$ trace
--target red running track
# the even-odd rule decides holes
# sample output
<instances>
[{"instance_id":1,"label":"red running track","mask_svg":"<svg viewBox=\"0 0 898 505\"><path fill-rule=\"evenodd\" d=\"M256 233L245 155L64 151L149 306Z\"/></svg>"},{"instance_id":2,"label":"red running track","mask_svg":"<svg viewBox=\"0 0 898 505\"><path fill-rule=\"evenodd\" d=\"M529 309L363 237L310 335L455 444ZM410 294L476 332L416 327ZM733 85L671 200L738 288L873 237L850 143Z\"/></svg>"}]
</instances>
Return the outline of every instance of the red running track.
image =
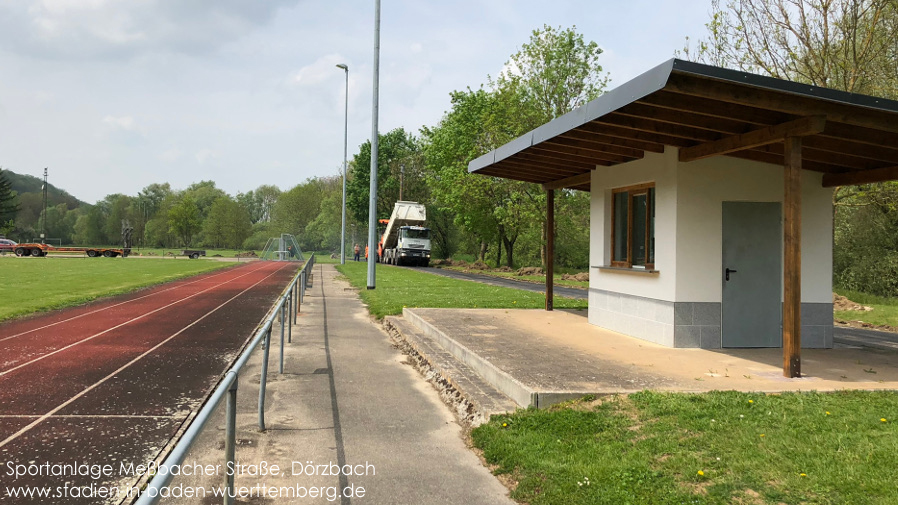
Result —
<instances>
[{"instance_id":1,"label":"red running track","mask_svg":"<svg viewBox=\"0 0 898 505\"><path fill-rule=\"evenodd\" d=\"M120 474L121 463L141 465L156 459L190 416L195 413L235 358L297 270L294 263L255 262L71 309L0 325L0 503L119 503L138 478ZM45 475L61 466L42 470L41 465L70 465L76 463L114 466L113 475L102 477ZM119 499L71 497L71 486L119 486ZM10 495L49 488L50 496L39 498ZM17 464L42 475L9 476Z\"/></svg>"}]
</instances>

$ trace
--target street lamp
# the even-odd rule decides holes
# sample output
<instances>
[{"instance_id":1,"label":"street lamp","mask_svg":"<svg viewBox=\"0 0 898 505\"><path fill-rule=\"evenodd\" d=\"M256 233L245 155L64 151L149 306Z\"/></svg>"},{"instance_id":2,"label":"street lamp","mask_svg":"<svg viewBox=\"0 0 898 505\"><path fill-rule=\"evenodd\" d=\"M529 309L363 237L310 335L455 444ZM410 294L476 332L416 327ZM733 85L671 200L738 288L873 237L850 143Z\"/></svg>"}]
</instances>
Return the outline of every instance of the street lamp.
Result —
<instances>
[{"instance_id":1,"label":"street lamp","mask_svg":"<svg viewBox=\"0 0 898 505\"><path fill-rule=\"evenodd\" d=\"M346 183L347 161L348 129L348 74L349 70L347 65L342 63L335 65L345 71L345 110L344 133L344 159L343 168L342 191L342 214L341 237L341 264L345 264L345 253L346 249L345 245L346 227Z\"/></svg>"}]
</instances>

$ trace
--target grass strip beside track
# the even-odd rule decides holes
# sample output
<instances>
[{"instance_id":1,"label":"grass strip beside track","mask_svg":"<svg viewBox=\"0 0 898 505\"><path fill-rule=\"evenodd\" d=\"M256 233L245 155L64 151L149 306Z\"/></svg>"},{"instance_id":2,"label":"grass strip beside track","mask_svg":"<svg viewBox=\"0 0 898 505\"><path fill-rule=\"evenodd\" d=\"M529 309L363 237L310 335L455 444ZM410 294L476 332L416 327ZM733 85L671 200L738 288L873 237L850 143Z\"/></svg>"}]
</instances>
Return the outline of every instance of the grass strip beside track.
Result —
<instances>
[{"instance_id":1,"label":"grass strip beside track","mask_svg":"<svg viewBox=\"0 0 898 505\"><path fill-rule=\"evenodd\" d=\"M533 309L545 307L545 295L540 293L494 286L471 281L459 280L427 273L427 269L410 269L378 264L376 272L376 289L367 291L367 263L348 261L345 265L337 265L337 269L348 278L351 284L360 289L361 300L368 305L370 313L379 318L389 315L401 314L403 307L450 308L516 308ZM555 296L554 301L554 308L583 309L587 308L587 301Z\"/></svg>"},{"instance_id":2,"label":"grass strip beside track","mask_svg":"<svg viewBox=\"0 0 898 505\"><path fill-rule=\"evenodd\" d=\"M847 391L834 393L787 393L773 396L760 393L718 392L699 394L641 392L633 395L584 400L544 410L520 410L515 414L496 416L472 432L473 441L498 474L506 474L516 485L511 497L532 505L561 504L825 504L898 504L898 393Z\"/></svg>"},{"instance_id":3,"label":"grass strip beside track","mask_svg":"<svg viewBox=\"0 0 898 505\"><path fill-rule=\"evenodd\" d=\"M89 258L9 258L0 259L0 321L32 313L77 305L102 297L129 292L141 288L199 274L237 264L213 261L175 261L159 259Z\"/></svg>"}]
</instances>

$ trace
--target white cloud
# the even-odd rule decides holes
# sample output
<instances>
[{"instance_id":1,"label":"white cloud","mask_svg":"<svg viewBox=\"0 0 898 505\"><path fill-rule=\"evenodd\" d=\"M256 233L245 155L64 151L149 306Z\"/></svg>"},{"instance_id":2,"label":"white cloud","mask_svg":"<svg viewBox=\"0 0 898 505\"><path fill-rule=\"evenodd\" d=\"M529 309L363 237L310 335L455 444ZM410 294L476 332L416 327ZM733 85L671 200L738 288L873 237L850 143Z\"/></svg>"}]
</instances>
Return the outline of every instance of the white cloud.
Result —
<instances>
[{"instance_id":1,"label":"white cloud","mask_svg":"<svg viewBox=\"0 0 898 505\"><path fill-rule=\"evenodd\" d=\"M161 153L158 157L160 160L168 163L172 163L177 161L182 158L183 152L179 149L173 148L165 151Z\"/></svg>"},{"instance_id":2,"label":"white cloud","mask_svg":"<svg viewBox=\"0 0 898 505\"><path fill-rule=\"evenodd\" d=\"M149 52L171 52L193 54L207 53L245 36L260 26L267 24L282 7L295 5L301 0L276 0L254 1L231 0L68 0L0 0L0 44L28 54L49 58L103 59L112 58L129 58Z\"/></svg>"},{"instance_id":3,"label":"white cloud","mask_svg":"<svg viewBox=\"0 0 898 505\"><path fill-rule=\"evenodd\" d=\"M344 72L340 69L336 68L336 65L342 63L347 64L344 58L337 54L330 54L319 58L313 63L303 67L298 71L294 73L289 82L299 86L314 86L327 81L332 81L338 72ZM354 70L350 66L350 74Z\"/></svg>"},{"instance_id":4,"label":"white cloud","mask_svg":"<svg viewBox=\"0 0 898 505\"><path fill-rule=\"evenodd\" d=\"M129 116L116 117L108 115L103 118L102 122L114 128L129 131L134 131L135 127L133 118Z\"/></svg>"},{"instance_id":5,"label":"white cloud","mask_svg":"<svg viewBox=\"0 0 898 505\"><path fill-rule=\"evenodd\" d=\"M214 150L204 148L200 150L195 153L195 158L200 165L204 165L208 162L213 162L218 158L218 154Z\"/></svg>"}]
</instances>

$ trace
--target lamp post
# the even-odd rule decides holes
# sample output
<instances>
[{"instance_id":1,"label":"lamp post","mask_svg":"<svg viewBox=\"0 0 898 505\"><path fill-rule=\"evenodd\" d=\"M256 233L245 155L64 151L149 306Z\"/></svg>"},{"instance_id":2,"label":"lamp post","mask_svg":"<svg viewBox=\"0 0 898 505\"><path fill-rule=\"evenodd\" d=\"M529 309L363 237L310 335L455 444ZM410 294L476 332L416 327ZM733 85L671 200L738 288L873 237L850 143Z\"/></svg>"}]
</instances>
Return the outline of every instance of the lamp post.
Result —
<instances>
[{"instance_id":1,"label":"lamp post","mask_svg":"<svg viewBox=\"0 0 898 505\"><path fill-rule=\"evenodd\" d=\"M346 227L346 199L347 157L348 135L348 66L342 63L335 65L345 71L345 110L344 133L344 159L343 168L342 191L342 213L341 236L341 264L345 264L345 253L346 249L345 245Z\"/></svg>"},{"instance_id":2,"label":"lamp post","mask_svg":"<svg viewBox=\"0 0 898 505\"><path fill-rule=\"evenodd\" d=\"M367 273L367 290L375 289L375 265L378 255L378 246L376 234L377 230L377 205L378 145L378 134L379 68L380 44L380 26L381 4L380 0L375 0L375 25L373 79L372 128L371 149L371 162L369 200L369 234L368 241L370 253L368 258Z\"/></svg>"}]
</instances>

